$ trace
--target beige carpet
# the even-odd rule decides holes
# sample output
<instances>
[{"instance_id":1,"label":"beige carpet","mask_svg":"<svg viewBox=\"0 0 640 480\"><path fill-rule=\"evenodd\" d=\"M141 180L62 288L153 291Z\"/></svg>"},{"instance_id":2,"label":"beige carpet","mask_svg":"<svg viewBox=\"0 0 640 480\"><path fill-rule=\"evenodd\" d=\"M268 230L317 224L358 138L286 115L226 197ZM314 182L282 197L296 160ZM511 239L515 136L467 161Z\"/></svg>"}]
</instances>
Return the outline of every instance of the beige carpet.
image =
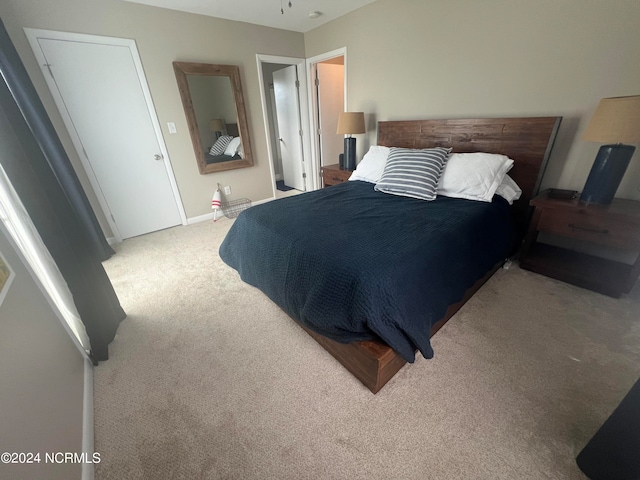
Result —
<instances>
[{"instance_id":1,"label":"beige carpet","mask_svg":"<svg viewBox=\"0 0 640 480\"><path fill-rule=\"evenodd\" d=\"M103 461L96 466L96 479L434 479L457 478L492 479L585 479L574 463L575 456L640 375L640 289L619 301L516 268L500 270L434 338L435 359L408 365L375 397L259 291L241 282L236 272L222 263L216 251L232 221L225 219L162 231L123 242L105 266L128 315L110 349L111 358L95 369L95 445Z\"/></svg>"}]
</instances>

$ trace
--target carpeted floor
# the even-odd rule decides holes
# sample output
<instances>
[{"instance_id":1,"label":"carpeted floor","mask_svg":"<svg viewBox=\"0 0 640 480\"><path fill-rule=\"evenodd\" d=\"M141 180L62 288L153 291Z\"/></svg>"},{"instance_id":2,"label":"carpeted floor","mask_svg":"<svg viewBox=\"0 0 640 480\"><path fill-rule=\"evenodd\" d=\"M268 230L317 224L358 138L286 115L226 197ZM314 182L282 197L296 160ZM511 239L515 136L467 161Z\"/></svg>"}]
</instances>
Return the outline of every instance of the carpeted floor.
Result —
<instances>
[{"instance_id":1,"label":"carpeted floor","mask_svg":"<svg viewBox=\"0 0 640 480\"><path fill-rule=\"evenodd\" d=\"M499 271L434 338L435 359L408 365L375 397L259 291L247 285L217 257L217 249L232 222L226 218L125 240L105 266L128 315L110 349L110 359L95 368L95 445L103 460L96 467L96 479L434 479L457 478L492 479L585 479L575 464L575 456L640 376L640 287L626 298L616 300L513 267Z\"/></svg>"}]
</instances>

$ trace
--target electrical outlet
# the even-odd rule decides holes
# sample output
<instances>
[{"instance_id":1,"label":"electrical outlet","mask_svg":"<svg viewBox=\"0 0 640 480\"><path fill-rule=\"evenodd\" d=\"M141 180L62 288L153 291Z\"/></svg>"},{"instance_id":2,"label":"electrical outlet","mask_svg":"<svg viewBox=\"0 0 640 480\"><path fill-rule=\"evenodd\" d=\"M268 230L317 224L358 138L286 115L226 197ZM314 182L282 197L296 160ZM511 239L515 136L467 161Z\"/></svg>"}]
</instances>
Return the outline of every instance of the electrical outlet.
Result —
<instances>
[{"instance_id":1,"label":"electrical outlet","mask_svg":"<svg viewBox=\"0 0 640 480\"><path fill-rule=\"evenodd\" d=\"M224 194L227 195L231 195L231 187L229 186L225 186L224 189Z\"/></svg>"}]
</instances>

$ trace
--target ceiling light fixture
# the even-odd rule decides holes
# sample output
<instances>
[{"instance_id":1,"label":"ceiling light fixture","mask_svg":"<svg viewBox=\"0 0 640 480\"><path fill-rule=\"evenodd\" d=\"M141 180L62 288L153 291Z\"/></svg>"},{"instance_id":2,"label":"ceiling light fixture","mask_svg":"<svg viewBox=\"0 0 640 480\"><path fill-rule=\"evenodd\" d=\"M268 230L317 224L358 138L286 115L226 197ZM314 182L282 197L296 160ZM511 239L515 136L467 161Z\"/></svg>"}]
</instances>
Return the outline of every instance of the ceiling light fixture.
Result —
<instances>
[{"instance_id":1,"label":"ceiling light fixture","mask_svg":"<svg viewBox=\"0 0 640 480\"><path fill-rule=\"evenodd\" d=\"M308 17L312 19L315 19L322 15L322 12L318 11L311 11L310 13L309 11Z\"/></svg>"},{"instance_id":2,"label":"ceiling light fixture","mask_svg":"<svg viewBox=\"0 0 640 480\"><path fill-rule=\"evenodd\" d=\"M283 1L284 0L280 0L281 6L281 14L284 14ZM290 0L288 3L288 7L290 8L292 7L292 3Z\"/></svg>"}]
</instances>

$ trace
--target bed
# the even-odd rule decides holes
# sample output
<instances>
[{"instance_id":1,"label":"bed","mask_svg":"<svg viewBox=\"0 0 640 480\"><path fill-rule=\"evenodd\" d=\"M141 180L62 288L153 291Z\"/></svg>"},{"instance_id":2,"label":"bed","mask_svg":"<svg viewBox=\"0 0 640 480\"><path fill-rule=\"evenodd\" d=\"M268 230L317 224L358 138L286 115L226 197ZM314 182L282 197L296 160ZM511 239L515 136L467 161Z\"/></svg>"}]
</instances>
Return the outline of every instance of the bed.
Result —
<instances>
[{"instance_id":1,"label":"bed","mask_svg":"<svg viewBox=\"0 0 640 480\"><path fill-rule=\"evenodd\" d=\"M485 202L439 196L431 202L375 191L371 183L354 181L253 207L238 216L220 248L220 257L229 265L237 270L244 281L259 288L375 394L419 351L426 359L434 356L429 339L461 307L519 246L529 215L528 201L537 191L560 121L559 117L397 121L378 123L378 145L414 149L447 147L458 153L483 152L506 155L515 161L508 175L522 188L522 196L511 205L498 195Z\"/></svg>"},{"instance_id":2,"label":"bed","mask_svg":"<svg viewBox=\"0 0 640 480\"><path fill-rule=\"evenodd\" d=\"M242 158L238 153L233 156L223 154L219 155L212 155L209 153L205 153L205 160L206 164L214 164L233 160L237 160Z\"/></svg>"}]
</instances>

